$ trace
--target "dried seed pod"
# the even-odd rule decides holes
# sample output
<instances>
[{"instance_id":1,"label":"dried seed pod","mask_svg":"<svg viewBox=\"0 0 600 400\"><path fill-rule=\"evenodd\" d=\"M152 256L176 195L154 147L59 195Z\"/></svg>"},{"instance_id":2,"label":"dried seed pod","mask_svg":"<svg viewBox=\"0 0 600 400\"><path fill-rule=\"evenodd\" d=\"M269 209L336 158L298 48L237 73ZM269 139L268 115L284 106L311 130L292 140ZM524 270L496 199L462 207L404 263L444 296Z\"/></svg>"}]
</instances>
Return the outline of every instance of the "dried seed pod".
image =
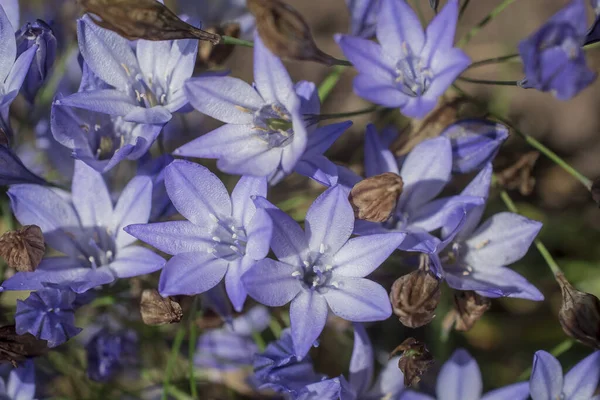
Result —
<instances>
[{"instance_id":1,"label":"dried seed pod","mask_svg":"<svg viewBox=\"0 0 600 400\"><path fill-rule=\"evenodd\" d=\"M393 309L394 314L399 317L400 322L404 325L411 328L417 328L427 324L432 321L435 316L435 311L441 297L440 283L436 276L430 272L420 269L395 280L390 292L390 299Z\"/></svg>"},{"instance_id":2,"label":"dried seed pod","mask_svg":"<svg viewBox=\"0 0 600 400\"><path fill-rule=\"evenodd\" d=\"M174 13L162 4L154 0L78 0L84 11L90 13L94 21L100 26L115 32L129 40L142 39L156 41L182 39L195 39L209 41L214 44L218 44L222 38L218 35L201 30L183 21Z\"/></svg>"},{"instance_id":3,"label":"dried seed pod","mask_svg":"<svg viewBox=\"0 0 600 400\"><path fill-rule=\"evenodd\" d=\"M592 348L600 349L600 300L594 295L577 290L568 281L562 273L556 274L556 279L562 291L562 302L558 317L564 332L569 336Z\"/></svg>"},{"instance_id":4,"label":"dried seed pod","mask_svg":"<svg viewBox=\"0 0 600 400\"><path fill-rule=\"evenodd\" d=\"M278 57L296 60L304 60L313 61L327 65L350 65L345 61L339 60L321 51L315 43L307 23L300 13L289 5L279 0L247 0L247 7L256 18L257 30L266 47Z\"/></svg>"},{"instance_id":5,"label":"dried seed pod","mask_svg":"<svg viewBox=\"0 0 600 400\"><path fill-rule=\"evenodd\" d=\"M156 289L145 289L142 293L140 305L140 310L143 322L148 325L162 325L170 323L177 323L182 319L183 313L180 304L168 297L162 298Z\"/></svg>"},{"instance_id":6,"label":"dried seed pod","mask_svg":"<svg viewBox=\"0 0 600 400\"><path fill-rule=\"evenodd\" d=\"M349 200L355 213L355 218L373 222L385 222L393 212L403 188L403 179L398 175L391 172L387 172L382 174L367 178L357 183L352 189L349 195Z\"/></svg>"},{"instance_id":7,"label":"dried seed pod","mask_svg":"<svg viewBox=\"0 0 600 400\"><path fill-rule=\"evenodd\" d=\"M491 299L479 295L473 291L463 291L455 294L454 299L456 315L455 328L458 331L467 331L471 329L477 320L479 320L483 315L491 306Z\"/></svg>"},{"instance_id":8,"label":"dried seed pod","mask_svg":"<svg viewBox=\"0 0 600 400\"><path fill-rule=\"evenodd\" d=\"M42 260L45 250L43 234L40 228L35 225L27 225L18 230L6 232L0 237L0 256L5 259L9 267L13 268L20 272L29 272L34 271Z\"/></svg>"},{"instance_id":9,"label":"dried seed pod","mask_svg":"<svg viewBox=\"0 0 600 400\"><path fill-rule=\"evenodd\" d=\"M595 179L590 190L593 199L600 207L600 177Z\"/></svg>"},{"instance_id":10,"label":"dried seed pod","mask_svg":"<svg viewBox=\"0 0 600 400\"><path fill-rule=\"evenodd\" d=\"M46 353L48 349L47 341L38 339L34 336L28 333L21 335L17 335L14 324L8 326L0 327L0 362L8 362L12 363L14 367L17 367L17 363L24 361L28 358L40 356Z\"/></svg>"},{"instance_id":11,"label":"dried seed pod","mask_svg":"<svg viewBox=\"0 0 600 400\"><path fill-rule=\"evenodd\" d=\"M394 349L390 355L390 358L399 353L402 353L397 365L404 374L404 385L407 387L416 385L420 380L421 378L434 362L433 357L429 352L424 343L420 342L413 338L407 338L404 342Z\"/></svg>"},{"instance_id":12,"label":"dried seed pod","mask_svg":"<svg viewBox=\"0 0 600 400\"><path fill-rule=\"evenodd\" d=\"M207 41L202 41L199 45L196 67L213 67L221 65L227 60L234 50L235 46L230 46L219 44L220 45L215 45ZM207 32L237 38L239 37L241 31L239 23L228 23L217 27L211 27L206 29Z\"/></svg>"}]
</instances>

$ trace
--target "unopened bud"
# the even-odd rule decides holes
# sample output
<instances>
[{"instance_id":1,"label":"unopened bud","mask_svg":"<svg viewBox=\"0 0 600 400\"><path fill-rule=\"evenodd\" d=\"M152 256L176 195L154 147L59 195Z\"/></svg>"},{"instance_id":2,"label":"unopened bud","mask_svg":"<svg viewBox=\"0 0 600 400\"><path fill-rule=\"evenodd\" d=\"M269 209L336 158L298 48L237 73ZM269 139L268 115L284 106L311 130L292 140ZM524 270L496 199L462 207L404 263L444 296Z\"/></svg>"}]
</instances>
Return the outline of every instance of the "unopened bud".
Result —
<instances>
[{"instance_id":1,"label":"unopened bud","mask_svg":"<svg viewBox=\"0 0 600 400\"><path fill-rule=\"evenodd\" d=\"M281 58L312 61L328 65L348 65L348 62L336 59L320 50L315 43L307 23L300 13L289 5L279 0L247 0L247 7L256 18L257 30L264 44L272 53Z\"/></svg>"},{"instance_id":2,"label":"unopened bud","mask_svg":"<svg viewBox=\"0 0 600 400\"><path fill-rule=\"evenodd\" d=\"M421 378L434 362L432 355L429 352L424 343L420 342L413 338L408 338L400 345L394 349L390 355L390 358L399 353L402 353L398 363L399 369L403 372L404 378L404 385L407 387L416 385L421 379Z\"/></svg>"},{"instance_id":3,"label":"unopened bud","mask_svg":"<svg viewBox=\"0 0 600 400\"><path fill-rule=\"evenodd\" d=\"M571 285L561 272L555 276L562 292L562 302L558 317L564 332L569 336L588 346L598 349L600 348L600 302L598 298L591 294L579 291Z\"/></svg>"},{"instance_id":4,"label":"unopened bud","mask_svg":"<svg viewBox=\"0 0 600 400\"><path fill-rule=\"evenodd\" d=\"M8 266L15 269L20 272L30 272L34 271L42 260L45 250L43 234L40 228L35 225L27 225L18 230L6 232L0 237L0 256L5 259Z\"/></svg>"},{"instance_id":5,"label":"unopened bud","mask_svg":"<svg viewBox=\"0 0 600 400\"><path fill-rule=\"evenodd\" d=\"M147 289L142 292L140 306L140 310L143 322L148 325L161 325L178 322L182 319L183 313L180 304L168 297L162 298L156 289Z\"/></svg>"},{"instance_id":6,"label":"unopened bud","mask_svg":"<svg viewBox=\"0 0 600 400\"><path fill-rule=\"evenodd\" d=\"M600 177L595 179L590 189L593 200L600 206Z\"/></svg>"},{"instance_id":7,"label":"unopened bud","mask_svg":"<svg viewBox=\"0 0 600 400\"><path fill-rule=\"evenodd\" d=\"M77 0L86 12L90 13L93 20L100 26L115 32L124 37L131 40L142 39L155 41L185 39L207 40L215 44L219 43L221 39L219 35L201 30L185 22L160 2L153 0Z\"/></svg>"},{"instance_id":8,"label":"unopened bud","mask_svg":"<svg viewBox=\"0 0 600 400\"><path fill-rule=\"evenodd\" d=\"M411 328L417 328L427 324L432 321L435 316L435 311L441 297L440 283L436 276L430 272L420 269L395 280L390 292L390 299L393 309L394 314L399 317L400 322L404 325Z\"/></svg>"},{"instance_id":9,"label":"unopened bud","mask_svg":"<svg viewBox=\"0 0 600 400\"><path fill-rule=\"evenodd\" d=\"M456 314L455 327L456 331L469 331L475 324L491 306L491 299L479 295L473 291L462 291L454 295L455 310Z\"/></svg>"},{"instance_id":10,"label":"unopened bud","mask_svg":"<svg viewBox=\"0 0 600 400\"><path fill-rule=\"evenodd\" d=\"M382 174L367 178L357 183L352 189L349 195L349 200L355 213L355 218L373 222L385 222L393 212L396 207L397 201L403 189L403 179L398 175L391 172L387 172Z\"/></svg>"},{"instance_id":11,"label":"unopened bud","mask_svg":"<svg viewBox=\"0 0 600 400\"><path fill-rule=\"evenodd\" d=\"M236 46L219 45L215 45L207 41L202 41L199 45L197 60L197 66L209 67L209 68L218 66L223 64L232 53L235 47ZM228 23L221 26L215 27L206 28L206 32L238 38L241 32L239 23Z\"/></svg>"}]
</instances>

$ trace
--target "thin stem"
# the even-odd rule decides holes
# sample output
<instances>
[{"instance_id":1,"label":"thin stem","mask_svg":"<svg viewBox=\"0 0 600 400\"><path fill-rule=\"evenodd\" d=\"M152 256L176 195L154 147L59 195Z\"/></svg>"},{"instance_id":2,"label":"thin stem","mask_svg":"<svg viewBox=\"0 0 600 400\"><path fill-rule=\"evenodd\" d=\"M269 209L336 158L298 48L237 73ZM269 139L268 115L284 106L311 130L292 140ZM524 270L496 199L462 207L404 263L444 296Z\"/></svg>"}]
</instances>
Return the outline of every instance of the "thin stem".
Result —
<instances>
[{"instance_id":1,"label":"thin stem","mask_svg":"<svg viewBox=\"0 0 600 400\"><path fill-rule=\"evenodd\" d=\"M521 57L519 53L513 53L515 54L511 54L503 56L486 59L474 62L466 69L470 69L474 68L491 64L502 63L505 61Z\"/></svg>"},{"instance_id":2,"label":"thin stem","mask_svg":"<svg viewBox=\"0 0 600 400\"><path fill-rule=\"evenodd\" d=\"M457 47L462 47L466 45L472 38L478 34L480 30L484 27L503 11L510 5L517 0L505 0L495 8L475 26L457 43Z\"/></svg>"},{"instance_id":3,"label":"thin stem","mask_svg":"<svg viewBox=\"0 0 600 400\"><path fill-rule=\"evenodd\" d=\"M580 182L587 190L591 190L592 181L582 174L551 150L533 137L520 131L517 128L504 118L498 114L490 110L490 115L509 127L518 135L522 137L528 144L543 154ZM481 104L482 102L467 93L455 84L452 86L463 96L475 103Z\"/></svg>"},{"instance_id":4,"label":"thin stem","mask_svg":"<svg viewBox=\"0 0 600 400\"><path fill-rule=\"evenodd\" d=\"M562 272L560 268L546 247L539 239L535 239L534 244L546 262L553 273L555 275ZM519 212L515 204L510 197L506 190L501 190L500 196L503 201L509 210L514 213L519 213Z\"/></svg>"},{"instance_id":5,"label":"thin stem","mask_svg":"<svg viewBox=\"0 0 600 400\"><path fill-rule=\"evenodd\" d=\"M313 117L319 121L331 119L346 118L366 114L379 110L379 106L371 106L364 109L351 112L342 113L328 114L318 114Z\"/></svg>"},{"instance_id":6,"label":"thin stem","mask_svg":"<svg viewBox=\"0 0 600 400\"><path fill-rule=\"evenodd\" d=\"M282 328L279 323L275 318L272 318L269 324L269 327L275 338L279 338L281 334Z\"/></svg>"},{"instance_id":7,"label":"thin stem","mask_svg":"<svg viewBox=\"0 0 600 400\"><path fill-rule=\"evenodd\" d=\"M575 342L573 339L569 338L560 343L551 350L550 352L554 357L558 357L563 354L571 348ZM521 381L529 378L532 371L532 367L528 367L517 379L517 381Z\"/></svg>"},{"instance_id":8,"label":"thin stem","mask_svg":"<svg viewBox=\"0 0 600 400\"><path fill-rule=\"evenodd\" d=\"M470 0L464 0L464 1L461 7L459 13L458 18L460 21L460 19L463 15L470 2Z\"/></svg>"},{"instance_id":9,"label":"thin stem","mask_svg":"<svg viewBox=\"0 0 600 400\"><path fill-rule=\"evenodd\" d=\"M167 400L168 396L170 392L169 384L172 372L184 338L186 332L184 324L181 324L177 331L168 361L163 382L163 390L161 400Z\"/></svg>"},{"instance_id":10,"label":"thin stem","mask_svg":"<svg viewBox=\"0 0 600 400\"><path fill-rule=\"evenodd\" d=\"M197 328L195 321L197 312L198 300L197 295L193 300L189 318L188 356L189 360L189 378L190 392L193 399L198 399L198 395L195 377L195 373L194 358L196 348Z\"/></svg>"},{"instance_id":11,"label":"thin stem","mask_svg":"<svg viewBox=\"0 0 600 400\"><path fill-rule=\"evenodd\" d=\"M484 80L465 77L458 77L458 80L471 83L478 84L498 85L503 86L518 86L518 82L516 81L504 81L488 80Z\"/></svg>"},{"instance_id":12,"label":"thin stem","mask_svg":"<svg viewBox=\"0 0 600 400\"><path fill-rule=\"evenodd\" d=\"M318 88L318 92L319 98L322 104L326 100L337 84L346 68L343 66L335 66L332 70L322 82Z\"/></svg>"},{"instance_id":13,"label":"thin stem","mask_svg":"<svg viewBox=\"0 0 600 400\"><path fill-rule=\"evenodd\" d=\"M254 43L251 41L244 40L229 36L223 35L222 34L220 44L231 45L237 45L247 47L254 47Z\"/></svg>"}]
</instances>

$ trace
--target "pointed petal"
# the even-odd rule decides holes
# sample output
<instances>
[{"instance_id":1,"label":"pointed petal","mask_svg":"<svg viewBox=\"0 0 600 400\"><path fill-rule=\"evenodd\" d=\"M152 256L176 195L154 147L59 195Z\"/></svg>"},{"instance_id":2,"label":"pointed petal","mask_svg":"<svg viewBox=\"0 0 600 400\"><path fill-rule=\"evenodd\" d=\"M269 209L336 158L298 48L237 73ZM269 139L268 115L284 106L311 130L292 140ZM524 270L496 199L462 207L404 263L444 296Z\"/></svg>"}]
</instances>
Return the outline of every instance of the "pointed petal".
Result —
<instances>
[{"instance_id":1,"label":"pointed petal","mask_svg":"<svg viewBox=\"0 0 600 400\"><path fill-rule=\"evenodd\" d=\"M438 51L444 51L453 47L453 45L458 17L458 0L449 0L445 7L436 15L426 28L426 41L421 53L421 57L428 64L434 52Z\"/></svg>"},{"instance_id":2,"label":"pointed petal","mask_svg":"<svg viewBox=\"0 0 600 400\"><path fill-rule=\"evenodd\" d=\"M253 260L259 260L265 258L269 252L273 231L273 223L267 212L263 209L257 209L251 221L247 226L246 231L248 240L246 244L246 255Z\"/></svg>"},{"instance_id":3,"label":"pointed petal","mask_svg":"<svg viewBox=\"0 0 600 400\"><path fill-rule=\"evenodd\" d=\"M428 96L424 95L419 97L409 98L405 105L401 106L401 112L406 116L419 120L425 118L429 112L431 112L435 107L438 101L437 96Z\"/></svg>"},{"instance_id":4,"label":"pointed petal","mask_svg":"<svg viewBox=\"0 0 600 400\"><path fill-rule=\"evenodd\" d=\"M112 217L111 225L114 233L116 231L116 244L119 249L135 242L136 238L132 236L123 230L124 227L133 224L143 224L148 222L150 215L152 204L152 189L153 191L152 179L148 176L135 176L122 191L114 210Z\"/></svg>"},{"instance_id":5,"label":"pointed petal","mask_svg":"<svg viewBox=\"0 0 600 400\"><path fill-rule=\"evenodd\" d=\"M416 392L411 390L408 390L404 392L403 391L401 399L404 400L434 400L436 399L428 395Z\"/></svg>"},{"instance_id":6,"label":"pointed petal","mask_svg":"<svg viewBox=\"0 0 600 400\"><path fill-rule=\"evenodd\" d=\"M403 107L409 102L410 98L393 85L393 78L385 79L371 75L367 73L361 73L354 78L353 85L354 92L361 97L376 104L389 108L394 108Z\"/></svg>"},{"instance_id":7,"label":"pointed petal","mask_svg":"<svg viewBox=\"0 0 600 400\"><path fill-rule=\"evenodd\" d=\"M404 376L402 372L398 367L400 356L397 356L390 359L380 372L377 380L367 395L370 398L386 398L386 396L391 399L396 399L405 390L404 383ZM427 396L425 399L430 400L431 398ZM406 397L402 397L404 400Z\"/></svg>"},{"instance_id":8,"label":"pointed petal","mask_svg":"<svg viewBox=\"0 0 600 400\"><path fill-rule=\"evenodd\" d=\"M285 305L293 299L302 289L300 281L292 275L298 268L288 264L269 259L264 259L259 261L247 272L243 275L242 280L247 291L250 296L260 303L272 307L277 307Z\"/></svg>"},{"instance_id":9,"label":"pointed petal","mask_svg":"<svg viewBox=\"0 0 600 400\"><path fill-rule=\"evenodd\" d=\"M292 301L290 307L290 314L291 328L294 347L294 352L297 357L304 358L323 330L327 319L328 311L327 303L323 297L315 291L307 290L303 290Z\"/></svg>"},{"instance_id":10,"label":"pointed petal","mask_svg":"<svg viewBox=\"0 0 600 400\"><path fill-rule=\"evenodd\" d=\"M56 100L54 104L59 105L81 108L115 116L124 116L136 110L142 108L136 106L131 98L126 93L113 89L104 89L75 93L61 99Z\"/></svg>"},{"instance_id":11,"label":"pointed petal","mask_svg":"<svg viewBox=\"0 0 600 400\"><path fill-rule=\"evenodd\" d=\"M354 323L354 341L352 354L349 369L349 382L355 393L360 394L366 393L371 384L374 371L374 357L372 344L362 323Z\"/></svg>"},{"instance_id":12,"label":"pointed petal","mask_svg":"<svg viewBox=\"0 0 600 400\"><path fill-rule=\"evenodd\" d=\"M241 312L247 296L246 290L241 279L242 275L250 269L256 262L248 257L242 257L230 262L225 277L225 287L229 298L236 312Z\"/></svg>"},{"instance_id":13,"label":"pointed petal","mask_svg":"<svg viewBox=\"0 0 600 400\"><path fill-rule=\"evenodd\" d=\"M32 400L35 396L35 389L36 385L35 380L35 372L33 359L27 359L23 365L11 371L9 375L6 394L12 399L19 400Z\"/></svg>"},{"instance_id":14,"label":"pointed petal","mask_svg":"<svg viewBox=\"0 0 600 400\"><path fill-rule=\"evenodd\" d=\"M178 211L191 222L198 226L207 225L216 218L222 218L231 216L232 209L229 194L220 179L205 167L188 161L176 160L165 168L165 185L170 198Z\"/></svg>"},{"instance_id":15,"label":"pointed petal","mask_svg":"<svg viewBox=\"0 0 600 400\"><path fill-rule=\"evenodd\" d=\"M186 80L192 76L195 66L197 58L198 48L199 41L194 39L183 39L179 40L174 40L172 43L168 60L168 64L165 73L169 78L168 85L172 91L177 91L183 87Z\"/></svg>"},{"instance_id":16,"label":"pointed petal","mask_svg":"<svg viewBox=\"0 0 600 400\"><path fill-rule=\"evenodd\" d=\"M431 100L436 99L446 91L456 79L471 63L471 59L461 50L456 48L447 52L441 53L434 53L432 61L432 68L434 72L434 77L424 96L425 97Z\"/></svg>"},{"instance_id":17,"label":"pointed petal","mask_svg":"<svg viewBox=\"0 0 600 400\"><path fill-rule=\"evenodd\" d=\"M479 400L482 392L482 385L481 372L476 362L465 349L458 349L453 354L449 360L442 366L438 377L436 391L438 398L446 400Z\"/></svg>"},{"instance_id":18,"label":"pointed petal","mask_svg":"<svg viewBox=\"0 0 600 400\"><path fill-rule=\"evenodd\" d=\"M20 21L20 15L19 0L2 0L2 7L4 10L12 27L13 32L17 30L21 26ZM2 54L7 54L3 52Z\"/></svg>"},{"instance_id":19,"label":"pointed petal","mask_svg":"<svg viewBox=\"0 0 600 400\"><path fill-rule=\"evenodd\" d=\"M192 106L203 113L226 123L241 124L251 124L254 119L254 113L262 107L265 103L253 87L240 79L226 76L222 77L217 77L208 76L202 77L192 78L185 83L185 92Z\"/></svg>"},{"instance_id":20,"label":"pointed petal","mask_svg":"<svg viewBox=\"0 0 600 400\"><path fill-rule=\"evenodd\" d=\"M320 100L318 95L318 91L316 86L313 82L305 81L300 81L295 84L295 91L299 98L301 102L300 110L299 110L301 114L320 114Z\"/></svg>"},{"instance_id":21,"label":"pointed petal","mask_svg":"<svg viewBox=\"0 0 600 400\"><path fill-rule=\"evenodd\" d=\"M208 251L214 244L210 236L211 226L198 226L188 221L170 221L166 222L147 224L138 224L126 226L124 229L128 234L153 246L163 252L173 255L190 252L201 252Z\"/></svg>"},{"instance_id":22,"label":"pointed petal","mask_svg":"<svg viewBox=\"0 0 600 400\"><path fill-rule=\"evenodd\" d=\"M232 192L231 197L233 212L232 216L235 220L240 222L245 228L249 225L256 210L256 208L252 199L252 196L258 196L267 197L267 180L263 177L259 178L250 176L242 176L239 180Z\"/></svg>"},{"instance_id":23,"label":"pointed petal","mask_svg":"<svg viewBox=\"0 0 600 400\"><path fill-rule=\"evenodd\" d=\"M343 276L354 277L363 277L368 275L381 265L403 241L406 235L405 233L393 233L378 234L356 237L349 240L335 255L333 260L335 273Z\"/></svg>"},{"instance_id":24,"label":"pointed petal","mask_svg":"<svg viewBox=\"0 0 600 400\"><path fill-rule=\"evenodd\" d=\"M113 227L111 218L113 211L112 201L105 182L101 174L83 162L76 159L72 187L72 201L83 227Z\"/></svg>"},{"instance_id":25,"label":"pointed petal","mask_svg":"<svg viewBox=\"0 0 600 400\"><path fill-rule=\"evenodd\" d=\"M517 214L506 212L494 215L484 222L465 243L470 248L464 259L466 263L478 269L490 269L499 266L508 265L522 258L526 253L542 226L540 222L531 220Z\"/></svg>"},{"instance_id":26,"label":"pointed petal","mask_svg":"<svg viewBox=\"0 0 600 400\"><path fill-rule=\"evenodd\" d=\"M162 297L174 295L193 295L205 292L214 287L222 280L226 273L228 268L228 261L217 258L212 254L208 253L183 253L176 255L165 264L159 280L159 291Z\"/></svg>"},{"instance_id":27,"label":"pointed petal","mask_svg":"<svg viewBox=\"0 0 600 400\"><path fill-rule=\"evenodd\" d=\"M255 202L256 206L265 210L270 217L273 223L273 234L271 242L271 246L278 259L283 262L293 265L302 265L304 256L308 251L308 243L305 234L296 221L265 199L261 197L256 197Z\"/></svg>"},{"instance_id":28,"label":"pointed petal","mask_svg":"<svg viewBox=\"0 0 600 400\"><path fill-rule=\"evenodd\" d=\"M15 33L16 26L15 28L9 20L9 17L5 11L4 8L0 7L0 54L3 54L0 58L0 82L4 82L6 79L15 61L17 52L16 46ZM9 7L9 12L12 7Z\"/></svg>"},{"instance_id":29,"label":"pointed petal","mask_svg":"<svg viewBox=\"0 0 600 400\"><path fill-rule=\"evenodd\" d=\"M136 44L136 55L141 71L146 78L165 77L167 69L166 68L170 58L166 56L171 51L171 41L154 41L139 39Z\"/></svg>"},{"instance_id":30,"label":"pointed petal","mask_svg":"<svg viewBox=\"0 0 600 400\"><path fill-rule=\"evenodd\" d=\"M0 165L2 165L2 169L0 171L0 185L5 186L19 184L31 184L44 185L48 183L45 180L35 174L26 167L18 156L13 150L5 146L0 145Z\"/></svg>"},{"instance_id":31,"label":"pointed petal","mask_svg":"<svg viewBox=\"0 0 600 400\"><path fill-rule=\"evenodd\" d=\"M596 351L577 364L565 375L564 380L563 392L566 398L571 399L582 399L591 398L595 392L600 380L600 351Z\"/></svg>"},{"instance_id":32,"label":"pointed petal","mask_svg":"<svg viewBox=\"0 0 600 400\"><path fill-rule=\"evenodd\" d=\"M315 154L322 154L348 129L353 125L352 121L346 121L344 122L336 123L317 128L316 130L309 134L307 141L305 156Z\"/></svg>"},{"instance_id":33,"label":"pointed petal","mask_svg":"<svg viewBox=\"0 0 600 400\"><path fill-rule=\"evenodd\" d=\"M452 157L451 142L446 138L440 137L422 142L413 149L408 155L401 169L400 174L404 182L404 186L403 191L399 199L398 209L402 209L408 211L415 210L439 194L451 177ZM432 162L434 157L436 162Z\"/></svg>"},{"instance_id":34,"label":"pointed petal","mask_svg":"<svg viewBox=\"0 0 600 400\"><path fill-rule=\"evenodd\" d=\"M333 282L337 283L337 287L330 286L328 291L324 295L330 308L334 314L348 321L361 322L386 320L392 312L387 292L383 287L376 283L367 279L346 277L339 276L334 273Z\"/></svg>"},{"instance_id":35,"label":"pointed petal","mask_svg":"<svg viewBox=\"0 0 600 400\"><path fill-rule=\"evenodd\" d=\"M386 56L381 46L373 41L346 35L335 35L335 39L346 57L352 63L359 73L371 76L378 81L392 83L394 80L395 69L392 60Z\"/></svg>"},{"instance_id":36,"label":"pointed petal","mask_svg":"<svg viewBox=\"0 0 600 400\"><path fill-rule=\"evenodd\" d=\"M139 246L129 246L119 250L116 258L109 266L116 276L120 278L128 278L151 273L156 271L162 268L166 261L160 256L149 249Z\"/></svg>"},{"instance_id":37,"label":"pointed petal","mask_svg":"<svg viewBox=\"0 0 600 400\"><path fill-rule=\"evenodd\" d=\"M158 105L150 108L146 108L137 106L132 109L123 115L124 120L128 122L133 122L141 124L164 124L171 120L172 115L168 108L163 106ZM173 111L177 110L181 107L177 106Z\"/></svg>"},{"instance_id":38,"label":"pointed petal","mask_svg":"<svg viewBox=\"0 0 600 400\"><path fill-rule=\"evenodd\" d=\"M305 220L305 228L306 234L309 239L309 249L314 252L326 253L333 255L348 241L353 230L354 224L354 213L348 199L348 195L340 186L334 186L323 193L313 202L308 211Z\"/></svg>"},{"instance_id":39,"label":"pointed petal","mask_svg":"<svg viewBox=\"0 0 600 400\"><path fill-rule=\"evenodd\" d=\"M398 164L394 156L390 150L383 145L373 124L370 124L366 127L364 156L365 172L366 177L370 177L388 172L399 174Z\"/></svg>"},{"instance_id":40,"label":"pointed petal","mask_svg":"<svg viewBox=\"0 0 600 400\"><path fill-rule=\"evenodd\" d=\"M534 356L533 365L530 382L530 395L533 400L546 400L550 399L561 398L563 386L563 373L562 368L558 360L550 354L544 351L537 351Z\"/></svg>"},{"instance_id":41,"label":"pointed petal","mask_svg":"<svg viewBox=\"0 0 600 400\"><path fill-rule=\"evenodd\" d=\"M331 187L337 184L338 178L338 170L337 165L332 162L326 157L322 155L306 155L295 165L294 172L299 174L308 177L325 186Z\"/></svg>"},{"instance_id":42,"label":"pointed petal","mask_svg":"<svg viewBox=\"0 0 600 400\"><path fill-rule=\"evenodd\" d=\"M417 16L405 0L381 0L381 3L377 19L376 33L378 41L389 55L398 60L407 56L406 51L410 51L414 55L419 55L425 43L425 34L422 26Z\"/></svg>"},{"instance_id":43,"label":"pointed petal","mask_svg":"<svg viewBox=\"0 0 600 400\"><path fill-rule=\"evenodd\" d=\"M271 53L263 43L258 33L255 33L254 48L254 79L257 90L267 103L279 103L283 105L290 111L293 109L298 109L300 102L294 90L294 86L288 73L280 59Z\"/></svg>"},{"instance_id":44,"label":"pointed petal","mask_svg":"<svg viewBox=\"0 0 600 400\"><path fill-rule=\"evenodd\" d=\"M243 142L237 144L241 146L245 145L241 151L235 154L231 153L220 158L217 163L217 167L222 171L230 174L245 175L250 175L260 177L268 176L277 171L283 156L288 149L281 150L280 148L269 148L266 143L250 136Z\"/></svg>"},{"instance_id":45,"label":"pointed petal","mask_svg":"<svg viewBox=\"0 0 600 400\"><path fill-rule=\"evenodd\" d=\"M528 399L529 395L529 382L521 382L491 391L485 394L480 400L524 400Z\"/></svg>"},{"instance_id":46,"label":"pointed petal","mask_svg":"<svg viewBox=\"0 0 600 400\"><path fill-rule=\"evenodd\" d=\"M25 51L17 58L8 75L4 84L4 89L7 94L14 91L19 91L30 69L32 61L35 56L38 49L37 45L34 46Z\"/></svg>"}]
</instances>

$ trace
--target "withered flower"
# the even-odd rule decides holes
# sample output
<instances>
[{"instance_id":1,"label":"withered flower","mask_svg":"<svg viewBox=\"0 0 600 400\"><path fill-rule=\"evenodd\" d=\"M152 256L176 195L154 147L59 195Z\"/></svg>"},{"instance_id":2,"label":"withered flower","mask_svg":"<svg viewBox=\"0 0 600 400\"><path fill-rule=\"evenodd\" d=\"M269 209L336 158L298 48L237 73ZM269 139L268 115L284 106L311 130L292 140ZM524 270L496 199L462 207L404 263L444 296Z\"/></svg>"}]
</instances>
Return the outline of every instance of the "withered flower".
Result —
<instances>
[{"instance_id":1,"label":"withered flower","mask_svg":"<svg viewBox=\"0 0 600 400\"><path fill-rule=\"evenodd\" d=\"M600 206L600 177L595 179L590 189L593 200Z\"/></svg>"},{"instance_id":2,"label":"withered flower","mask_svg":"<svg viewBox=\"0 0 600 400\"><path fill-rule=\"evenodd\" d=\"M558 317L564 332L569 336L588 346L598 349L600 348L600 302L598 298L591 294L579 291L572 286L562 273L556 274L556 279L562 291L562 302Z\"/></svg>"},{"instance_id":3,"label":"withered flower","mask_svg":"<svg viewBox=\"0 0 600 400\"><path fill-rule=\"evenodd\" d=\"M16 368L18 363L24 361L28 358L40 356L46 353L48 349L46 341L37 339L36 337L28 333L21 335L17 335L15 325L6 326L0 327L0 362L10 362Z\"/></svg>"},{"instance_id":4,"label":"withered flower","mask_svg":"<svg viewBox=\"0 0 600 400\"><path fill-rule=\"evenodd\" d=\"M219 35L201 30L183 21L174 13L158 1L152 0L78 0L84 11L90 13L95 23L102 27L113 31L130 40L141 39L156 41L183 39L192 39L205 40L215 44L219 43L221 39Z\"/></svg>"},{"instance_id":5,"label":"withered flower","mask_svg":"<svg viewBox=\"0 0 600 400\"><path fill-rule=\"evenodd\" d=\"M469 331L473 326L491 306L491 299L479 295L473 291L462 291L455 294L454 298L456 318L454 328L458 331Z\"/></svg>"},{"instance_id":6,"label":"withered flower","mask_svg":"<svg viewBox=\"0 0 600 400\"><path fill-rule=\"evenodd\" d=\"M532 175L533 168L539 156L539 152L535 151L531 151L524 154L512 165L498 173L496 177L499 184L506 189L511 190L518 189L521 195L526 196L532 194L535 184L535 179Z\"/></svg>"},{"instance_id":7,"label":"withered flower","mask_svg":"<svg viewBox=\"0 0 600 400\"><path fill-rule=\"evenodd\" d=\"M357 183L352 189L349 195L349 199L355 214L355 218L373 222L385 222L393 212L396 207L397 201L403 189L403 180L398 174L390 172L385 173L367 178Z\"/></svg>"},{"instance_id":8,"label":"withered flower","mask_svg":"<svg viewBox=\"0 0 600 400\"><path fill-rule=\"evenodd\" d=\"M421 378L434 362L433 357L429 352L425 344L413 338L407 338L404 342L394 349L390 355L390 359L397 354L402 353L397 365L404 374L404 385L407 387L416 385L421 379Z\"/></svg>"},{"instance_id":9,"label":"withered flower","mask_svg":"<svg viewBox=\"0 0 600 400\"><path fill-rule=\"evenodd\" d=\"M435 311L441 297L440 283L436 276L432 273L423 269L419 269L396 280L392 286L390 293L390 299L394 314L399 317L400 322L404 325L411 328L417 328L427 324L432 321L435 316Z\"/></svg>"},{"instance_id":10,"label":"withered flower","mask_svg":"<svg viewBox=\"0 0 600 400\"><path fill-rule=\"evenodd\" d=\"M312 61L328 65L350 65L347 61L339 60L321 51L315 43L307 23L301 14L289 5L279 0L247 0L247 7L256 18L257 30L266 47L278 57L287 59Z\"/></svg>"},{"instance_id":11,"label":"withered flower","mask_svg":"<svg viewBox=\"0 0 600 400\"><path fill-rule=\"evenodd\" d=\"M180 304L169 297L162 298L156 289L147 289L142 292L140 306L140 310L143 322L148 325L162 325L181 321L183 314Z\"/></svg>"},{"instance_id":12,"label":"withered flower","mask_svg":"<svg viewBox=\"0 0 600 400\"><path fill-rule=\"evenodd\" d=\"M208 41L203 41L199 43L196 67L215 67L223 64L232 53L235 47L219 44L216 45ZM225 35L231 37L238 38L241 32L239 23L227 23L223 25L215 27L210 27L206 29L207 32L219 35Z\"/></svg>"},{"instance_id":13,"label":"withered flower","mask_svg":"<svg viewBox=\"0 0 600 400\"><path fill-rule=\"evenodd\" d=\"M45 250L43 234L40 228L35 225L27 225L18 230L5 232L0 238L0 256L5 259L8 266L15 269L20 272L30 272L34 271L42 260Z\"/></svg>"}]
</instances>

